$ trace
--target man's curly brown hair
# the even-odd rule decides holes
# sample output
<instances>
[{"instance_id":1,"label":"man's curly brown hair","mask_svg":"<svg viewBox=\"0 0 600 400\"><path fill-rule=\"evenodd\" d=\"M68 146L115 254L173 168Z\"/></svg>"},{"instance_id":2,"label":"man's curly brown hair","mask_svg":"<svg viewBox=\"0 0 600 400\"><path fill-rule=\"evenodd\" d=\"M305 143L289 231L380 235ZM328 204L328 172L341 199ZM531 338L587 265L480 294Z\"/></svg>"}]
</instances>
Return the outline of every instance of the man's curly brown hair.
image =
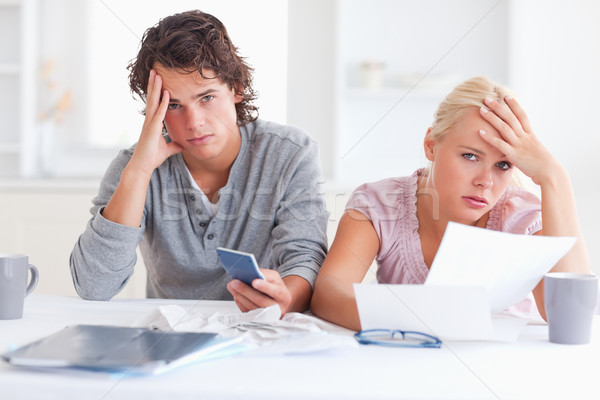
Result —
<instances>
[{"instance_id":1,"label":"man's curly brown hair","mask_svg":"<svg viewBox=\"0 0 600 400\"><path fill-rule=\"evenodd\" d=\"M129 83L132 94L137 94L142 101L146 102L148 80L150 71L157 62L168 68L193 73L197 71L205 79L218 79L244 98L236 106L238 124L243 125L258 119L258 109L253 103L257 96L252 86L252 76L253 70L237 52L237 48L232 43L225 27L216 17L198 10L193 10L163 18L154 26L146 30L142 39L141 46L136 58L130 62L127 68L130 72ZM208 70L216 75L208 77L203 74Z\"/></svg>"}]
</instances>

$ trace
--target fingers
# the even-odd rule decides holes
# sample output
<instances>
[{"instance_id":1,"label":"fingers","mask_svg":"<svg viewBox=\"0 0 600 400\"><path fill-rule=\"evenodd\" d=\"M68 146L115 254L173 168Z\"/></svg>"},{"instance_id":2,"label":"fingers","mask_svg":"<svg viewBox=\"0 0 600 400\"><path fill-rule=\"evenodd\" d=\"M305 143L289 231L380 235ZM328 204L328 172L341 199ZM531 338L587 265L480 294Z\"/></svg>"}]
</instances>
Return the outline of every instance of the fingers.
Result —
<instances>
[{"instance_id":1,"label":"fingers","mask_svg":"<svg viewBox=\"0 0 600 400\"><path fill-rule=\"evenodd\" d=\"M146 101L146 116L150 116L152 117L155 113L157 108L160 101L160 94L162 87L162 80L159 75L157 75L155 71L151 69L148 82Z\"/></svg>"},{"instance_id":2,"label":"fingers","mask_svg":"<svg viewBox=\"0 0 600 400\"><path fill-rule=\"evenodd\" d=\"M183 149L179 144L172 142L167 144L162 135L163 122L167 112L170 101L170 95L168 91L163 89L162 78L153 70L151 70L147 87L146 106L145 116L139 139L135 147L134 153L129 165L134 168L146 174L150 173L164 162L170 156L181 152Z\"/></svg>"},{"instance_id":3,"label":"fingers","mask_svg":"<svg viewBox=\"0 0 600 400\"><path fill-rule=\"evenodd\" d=\"M227 284L228 291L232 294L236 303L242 312L246 312L253 309L260 308L265 308L277 303L274 299L263 293L238 280L233 280Z\"/></svg>"},{"instance_id":4,"label":"fingers","mask_svg":"<svg viewBox=\"0 0 600 400\"><path fill-rule=\"evenodd\" d=\"M501 135L506 141L511 142L515 140L518 137L524 134L520 123L516 117L508 107L497 102L497 101L487 98L484 101L489 108L489 109L483 106L480 109L480 113L484 119L492 125Z\"/></svg>"},{"instance_id":5,"label":"fingers","mask_svg":"<svg viewBox=\"0 0 600 400\"><path fill-rule=\"evenodd\" d=\"M228 291L232 294L237 305L244 312L257 308L265 308L275 304L279 304L282 312L282 315L286 313L292 301L292 295L279 275L277 271L262 269L261 270L266 279L255 279L250 286L238 280L232 280L227 286Z\"/></svg>"},{"instance_id":6,"label":"fingers","mask_svg":"<svg viewBox=\"0 0 600 400\"><path fill-rule=\"evenodd\" d=\"M532 133L533 131L528 117L526 113L519 103L515 99L510 96L506 96L504 100L509 107L520 122L523 129L526 133Z\"/></svg>"},{"instance_id":7,"label":"fingers","mask_svg":"<svg viewBox=\"0 0 600 400\"><path fill-rule=\"evenodd\" d=\"M160 123L162 127L162 124L167 111L170 100L170 96L168 91L164 89L163 94L163 95L158 108L155 113L153 117L153 123Z\"/></svg>"},{"instance_id":8,"label":"fingers","mask_svg":"<svg viewBox=\"0 0 600 400\"><path fill-rule=\"evenodd\" d=\"M243 290L241 285L246 285L238 280L233 280L228 283L226 288L232 295L237 306L242 312L246 312L254 308L250 301L241 293Z\"/></svg>"},{"instance_id":9,"label":"fingers","mask_svg":"<svg viewBox=\"0 0 600 400\"><path fill-rule=\"evenodd\" d=\"M162 126L170 101L170 93L166 90L162 90L162 78L151 69L149 78L147 90L146 109L144 122L141 135L143 137L157 137L162 135ZM168 145L167 156L175 154L181 151L182 147L176 144Z\"/></svg>"},{"instance_id":10,"label":"fingers","mask_svg":"<svg viewBox=\"0 0 600 400\"><path fill-rule=\"evenodd\" d=\"M505 139L509 141L515 137L520 137L528 133L532 133L531 126L527 115L524 110L516 100L510 96L505 96L506 105L502 104L497 101L487 97L484 100L485 105L490 108L481 107L480 112L483 118L495 127ZM494 112L490 114L489 110Z\"/></svg>"},{"instance_id":11,"label":"fingers","mask_svg":"<svg viewBox=\"0 0 600 400\"><path fill-rule=\"evenodd\" d=\"M174 142L170 142L172 143L167 144L168 154L168 156L171 156L175 154L180 153L183 151L183 147L180 145Z\"/></svg>"},{"instance_id":12,"label":"fingers","mask_svg":"<svg viewBox=\"0 0 600 400\"><path fill-rule=\"evenodd\" d=\"M259 307L251 302L251 301L239 293L234 296L234 300L240 311L245 312L243 313L250 311Z\"/></svg>"},{"instance_id":13,"label":"fingers","mask_svg":"<svg viewBox=\"0 0 600 400\"><path fill-rule=\"evenodd\" d=\"M513 130L517 131L522 129L521 123L516 116L508 106L500 103L487 96L484 100L484 104L490 109L504 122L510 126Z\"/></svg>"},{"instance_id":14,"label":"fingers","mask_svg":"<svg viewBox=\"0 0 600 400\"><path fill-rule=\"evenodd\" d=\"M261 269L262 272L265 277L265 280L260 280L260 279L252 281L252 287L257 290L276 300L279 303L286 300L286 296L289 292L285 284L277 271L273 270Z\"/></svg>"},{"instance_id":15,"label":"fingers","mask_svg":"<svg viewBox=\"0 0 600 400\"><path fill-rule=\"evenodd\" d=\"M489 136L485 130L479 130L479 133L483 140L484 140L488 143L496 148L502 153L508 156L512 153L512 149L510 145L505 141L497 137L490 135Z\"/></svg>"},{"instance_id":16,"label":"fingers","mask_svg":"<svg viewBox=\"0 0 600 400\"><path fill-rule=\"evenodd\" d=\"M152 123L162 122L167 111L170 99L169 91L162 89L162 78L152 69L150 73L147 90L146 107L146 120L151 120Z\"/></svg>"}]
</instances>

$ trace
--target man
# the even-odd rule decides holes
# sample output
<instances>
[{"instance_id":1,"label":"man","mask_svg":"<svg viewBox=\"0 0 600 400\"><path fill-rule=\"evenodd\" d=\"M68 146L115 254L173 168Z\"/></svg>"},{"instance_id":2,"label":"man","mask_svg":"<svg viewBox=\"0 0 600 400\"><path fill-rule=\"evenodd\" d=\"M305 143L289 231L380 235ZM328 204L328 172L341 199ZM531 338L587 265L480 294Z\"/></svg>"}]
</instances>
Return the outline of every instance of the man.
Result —
<instances>
[{"instance_id":1,"label":"man","mask_svg":"<svg viewBox=\"0 0 600 400\"><path fill-rule=\"evenodd\" d=\"M238 54L222 23L214 16L198 11L190 11L165 18L145 33L136 59L129 65L131 89L146 103L145 118L138 144L120 153L107 170L91 211L93 216L71 253L70 264L76 290L83 299L109 300L124 287L134 268L138 243L148 272L147 297L205 299L234 299L242 312L279 303L283 313L308 309L314 281L327 250L326 230L327 218L323 196L318 189L319 169L317 144L298 129L257 119L257 108L253 105L252 70ZM231 281L217 259L216 247L225 247L255 254L266 280L254 280L251 286L237 280Z\"/></svg>"}]
</instances>

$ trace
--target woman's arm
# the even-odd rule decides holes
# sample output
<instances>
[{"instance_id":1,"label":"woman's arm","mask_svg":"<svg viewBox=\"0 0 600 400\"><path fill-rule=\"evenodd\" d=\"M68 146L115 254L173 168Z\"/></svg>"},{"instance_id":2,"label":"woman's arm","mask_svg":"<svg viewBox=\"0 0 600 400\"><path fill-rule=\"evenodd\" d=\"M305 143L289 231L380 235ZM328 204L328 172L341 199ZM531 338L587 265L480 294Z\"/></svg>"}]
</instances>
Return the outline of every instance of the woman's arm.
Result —
<instances>
[{"instance_id":1,"label":"woman's arm","mask_svg":"<svg viewBox=\"0 0 600 400\"><path fill-rule=\"evenodd\" d=\"M341 218L334 241L318 274L314 289L311 305L312 312L319 317L339 325L355 330L360 330L360 324L353 287L353 283L358 283L362 281L376 256L379 249L379 239L372 224L363 213L353 210L348 210Z\"/></svg>"},{"instance_id":2,"label":"woman's arm","mask_svg":"<svg viewBox=\"0 0 600 400\"><path fill-rule=\"evenodd\" d=\"M511 162L534 181L541 188L542 216L543 229L538 234L549 236L568 236L577 237L577 241L573 248L553 267L552 272L567 272L590 273L590 264L586 247L580 227L570 180L566 171L534 134L527 116L515 99L508 96L505 100L508 107L490 99L486 99L485 104L494 112L487 112L483 107L481 113L482 117L492 124L502 135L503 140L482 134L483 138L503 152ZM540 314L545 318L543 279L533 291Z\"/></svg>"},{"instance_id":3,"label":"woman's arm","mask_svg":"<svg viewBox=\"0 0 600 400\"><path fill-rule=\"evenodd\" d=\"M537 234L548 236L568 236L577 237L577 241L571 250L553 267L552 272L567 272L590 273L590 264L584 239L580 227L570 180L568 173L558 164L555 170L540 182L542 202L542 219L543 229ZM544 283L542 279L533 292L541 316L546 319L544 303Z\"/></svg>"}]
</instances>

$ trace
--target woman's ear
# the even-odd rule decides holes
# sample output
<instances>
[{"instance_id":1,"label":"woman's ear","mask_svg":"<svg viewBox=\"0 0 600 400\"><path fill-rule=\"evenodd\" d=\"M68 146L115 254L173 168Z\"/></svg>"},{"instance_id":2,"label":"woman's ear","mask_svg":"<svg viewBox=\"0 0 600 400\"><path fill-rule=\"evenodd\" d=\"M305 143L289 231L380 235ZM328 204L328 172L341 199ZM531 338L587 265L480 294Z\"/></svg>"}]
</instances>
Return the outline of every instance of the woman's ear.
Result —
<instances>
[{"instance_id":1,"label":"woman's ear","mask_svg":"<svg viewBox=\"0 0 600 400\"><path fill-rule=\"evenodd\" d=\"M426 158L430 161L434 161L434 154L435 140L430 136L431 128L428 128L424 140L424 150Z\"/></svg>"}]
</instances>

